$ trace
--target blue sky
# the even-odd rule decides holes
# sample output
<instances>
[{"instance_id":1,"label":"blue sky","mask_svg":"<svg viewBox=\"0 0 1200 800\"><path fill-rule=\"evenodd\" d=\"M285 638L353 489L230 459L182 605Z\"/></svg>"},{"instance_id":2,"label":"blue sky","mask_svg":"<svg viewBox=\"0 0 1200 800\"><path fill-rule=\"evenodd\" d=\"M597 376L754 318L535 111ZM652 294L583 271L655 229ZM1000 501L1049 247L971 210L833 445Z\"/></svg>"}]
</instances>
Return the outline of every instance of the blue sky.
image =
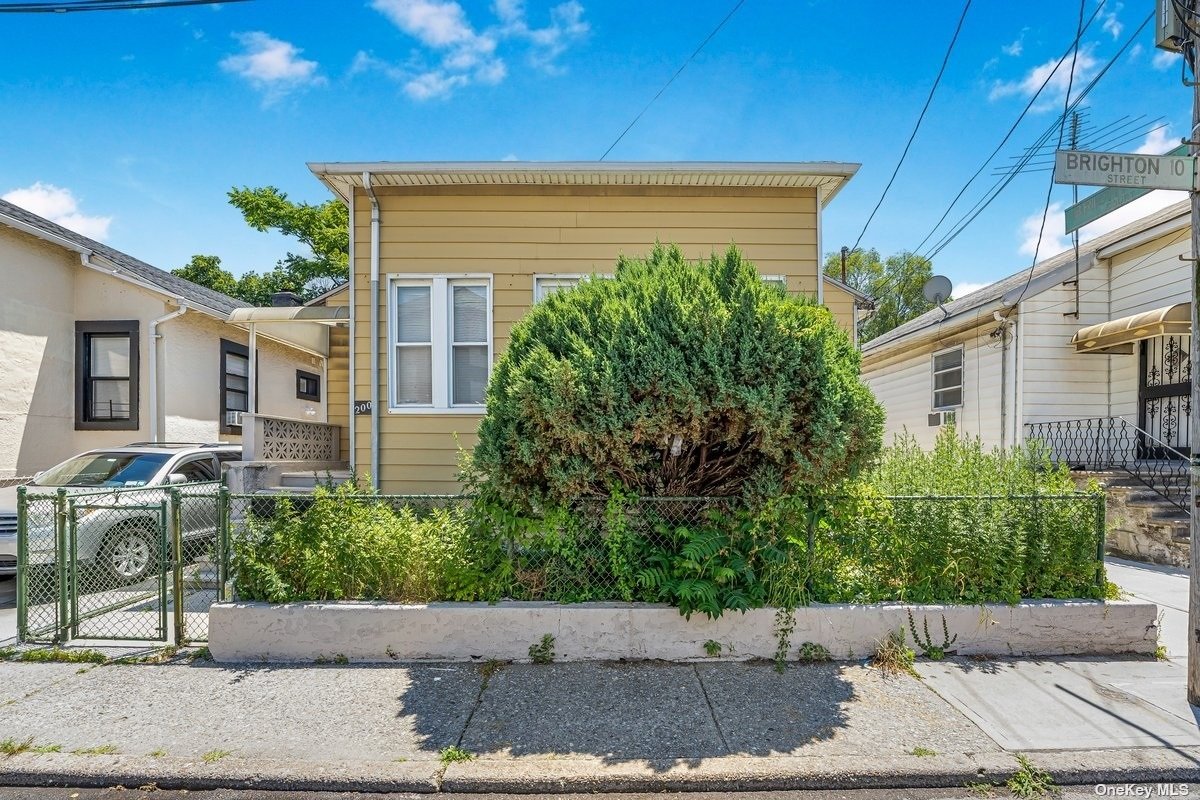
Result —
<instances>
[{"instance_id":1,"label":"blue sky","mask_svg":"<svg viewBox=\"0 0 1200 800\"><path fill-rule=\"evenodd\" d=\"M732 1L654 2L618 0L256 0L227 6L121 12L0 16L6 44L0 87L6 106L0 132L0 194L165 269L180 266L194 253L216 253L233 272L269 268L289 245L283 238L250 230L224 198L230 186L273 184L298 200L321 201L328 194L304 167L307 161L406 160L585 160L597 158L733 5ZM832 160L862 162L860 173L831 204L826 215L825 250L853 243L889 177L934 78L962 6L945 0L918 3L748 0L609 156L609 160ZM959 188L995 147L1074 36L1079 5L1062 0L975 0L932 106L891 192L862 241L886 254L918 246ZM1122 151L1166 152L1186 131L1191 93L1179 83L1179 61L1154 48L1150 24L1087 98L1088 118L1096 127L1145 114ZM1050 178L1046 171L1019 176L979 218L935 258L935 268L964 288L1028 267ZM1151 3L1107 0L1085 37L1076 69L1076 87L1098 72L1150 12ZM1069 67L1066 63L996 161L1003 165L1034 141L1060 111ZM1176 198L1156 193L1092 229L1095 233ZM956 220L996 181L989 166L949 217ZM1050 215L1042 256L1062 248L1061 216ZM1056 187L1055 209L1070 202L1070 187ZM1147 133L1149 120L1161 117L1170 127ZM1088 16L1099 2L1085 0Z\"/></svg>"}]
</instances>

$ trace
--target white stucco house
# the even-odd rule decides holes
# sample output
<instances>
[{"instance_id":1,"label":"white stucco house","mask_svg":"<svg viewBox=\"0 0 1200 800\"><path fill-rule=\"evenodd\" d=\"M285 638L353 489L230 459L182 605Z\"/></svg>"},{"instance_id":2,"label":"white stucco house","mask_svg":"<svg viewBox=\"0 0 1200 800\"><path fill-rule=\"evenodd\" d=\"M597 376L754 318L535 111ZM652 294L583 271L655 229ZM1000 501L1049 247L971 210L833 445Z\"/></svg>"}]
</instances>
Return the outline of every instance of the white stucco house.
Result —
<instances>
[{"instance_id":1,"label":"white stucco house","mask_svg":"<svg viewBox=\"0 0 1200 800\"><path fill-rule=\"evenodd\" d=\"M252 354L248 326L229 322L229 315L246 304L180 278L71 231L8 202L0 201L0 416L0 478L32 474L83 450L140 441L207 442L240 440L250 412L318 422L326 420L326 362L329 347L321 326L259 326ZM247 379L255 360L257 386Z\"/></svg>"},{"instance_id":2,"label":"white stucco house","mask_svg":"<svg viewBox=\"0 0 1200 800\"><path fill-rule=\"evenodd\" d=\"M1184 201L1080 245L1078 262L1073 249L1038 263L1031 274L1028 268L929 312L863 345L863 376L886 410L886 438L905 430L929 446L942 425L953 421L960 433L980 437L985 444L1009 446L1035 437L1047 443L1058 457L1079 469L1127 474L1133 483L1164 502L1154 512L1178 533L1186 513L1186 459L1193 447L1190 426L1190 260L1190 208Z\"/></svg>"}]
</instances>

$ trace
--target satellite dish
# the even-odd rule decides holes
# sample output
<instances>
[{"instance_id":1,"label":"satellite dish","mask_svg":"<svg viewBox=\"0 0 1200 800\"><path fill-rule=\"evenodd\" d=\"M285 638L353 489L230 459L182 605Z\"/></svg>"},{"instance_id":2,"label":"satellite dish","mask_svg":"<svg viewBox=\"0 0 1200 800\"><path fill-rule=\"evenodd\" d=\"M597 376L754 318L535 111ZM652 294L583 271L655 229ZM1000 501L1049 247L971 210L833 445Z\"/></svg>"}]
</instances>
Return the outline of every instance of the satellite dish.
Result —
<instances>
[{"instance_id":1,"label":"satellite dish","mask_svg":"<svg viewBox=\"0 0 1200 800\"><path fill-rule=\"evenodd\" d=\"M936 275L927 280L923 287L923 294L927 301L936 305L941 306L944 302L950 298L953 287L951 281L944 276Z\"/></svg>"}]
</instances>

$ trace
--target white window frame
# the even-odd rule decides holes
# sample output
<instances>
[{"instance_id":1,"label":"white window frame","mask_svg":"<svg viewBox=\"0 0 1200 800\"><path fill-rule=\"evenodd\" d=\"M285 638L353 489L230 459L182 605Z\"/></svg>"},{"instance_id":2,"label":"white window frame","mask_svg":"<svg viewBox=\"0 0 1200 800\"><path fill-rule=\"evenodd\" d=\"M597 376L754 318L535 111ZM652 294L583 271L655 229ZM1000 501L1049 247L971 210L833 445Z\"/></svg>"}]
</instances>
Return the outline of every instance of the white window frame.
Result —
<instances>
[{"instance_id":1,"label":"white window frame","mask_svg":"<svg viewBox=\"0 0 1200 800\"><path fill-rule=\"evenodd\" d=\"M930 381L931 399L931 411L949 411L961 409L965 402L965 347L960 344L955 346L944 348L933 352L930 357L931 375ZM960 372L960 382L958 386L960 395L960 402L955 405L938 405L936 401L938 391L944 392L955 387L943 387L940 391L936 387L936 379L938 375L954 370L955 368ZM960 366L941 370L935 370L937 357L955 351L960 354Z\"/></svg>"},{"instance_id":2,"label":"white window frame","mask_svg":"<svg viewBox=\"0 0 1200 800\"><path fill-rule=\"evenodd\" d=\"M494 349L494 283L492 273L437 273L433 274L388 274L387 279L387 367L388 413L393 414L442 415L449 414L469 414L480 415L486 412L486 404L452 404L452 388L451 361L452 352L451 287L458 285L484 285L487 289L487 358L489 379L493 365ZM397 325L394 289L399 286L430 286L431 313L432 404L396 404L395 352L401 345L396 341Z\"/></svg>"},{"instance_id":3,"label":"white window frame","mask_svg":"<svg viewBox=\"0 0 1200 800\"><path fill-rule=\"evenodd\" d=\"M786 291L788 290L788 283L786 275L760 275L760 279L765 283L771 285L777 285L781 288Z\"/></svg>"},{"instance_id":4,"label":"white window frame","mask_svg":"<svg viewBox=\"0 0 1200 800\"><path fill-rule=\"evenodd\" d=\"M539 288L544 283L558 282L570 280L581 282L594 278L607 279L613 278L613 274L573 273L535 273L533 277L533 302L537 303L544 299L544 295L540 295Z\"/></svg>"}]
</instances>

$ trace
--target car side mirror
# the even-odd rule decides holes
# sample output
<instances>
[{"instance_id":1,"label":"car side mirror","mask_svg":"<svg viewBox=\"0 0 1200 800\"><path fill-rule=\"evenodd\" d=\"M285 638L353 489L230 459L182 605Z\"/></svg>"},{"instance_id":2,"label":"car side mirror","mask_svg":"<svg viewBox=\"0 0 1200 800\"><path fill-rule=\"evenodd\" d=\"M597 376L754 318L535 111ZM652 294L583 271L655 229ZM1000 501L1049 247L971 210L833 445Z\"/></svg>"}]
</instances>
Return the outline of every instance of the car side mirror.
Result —
<instances>
[{"instance_id":1,"label":"car side mirror","mask_svg":"<svg viewBox=\"0 0 1200 800\"><path fill-rule=\"evenodd\" d=\"M179 473L170 473L166 482L170 485L175 485L184 484L188 482L186 475Z\"/></svg>"}]
</instances>

